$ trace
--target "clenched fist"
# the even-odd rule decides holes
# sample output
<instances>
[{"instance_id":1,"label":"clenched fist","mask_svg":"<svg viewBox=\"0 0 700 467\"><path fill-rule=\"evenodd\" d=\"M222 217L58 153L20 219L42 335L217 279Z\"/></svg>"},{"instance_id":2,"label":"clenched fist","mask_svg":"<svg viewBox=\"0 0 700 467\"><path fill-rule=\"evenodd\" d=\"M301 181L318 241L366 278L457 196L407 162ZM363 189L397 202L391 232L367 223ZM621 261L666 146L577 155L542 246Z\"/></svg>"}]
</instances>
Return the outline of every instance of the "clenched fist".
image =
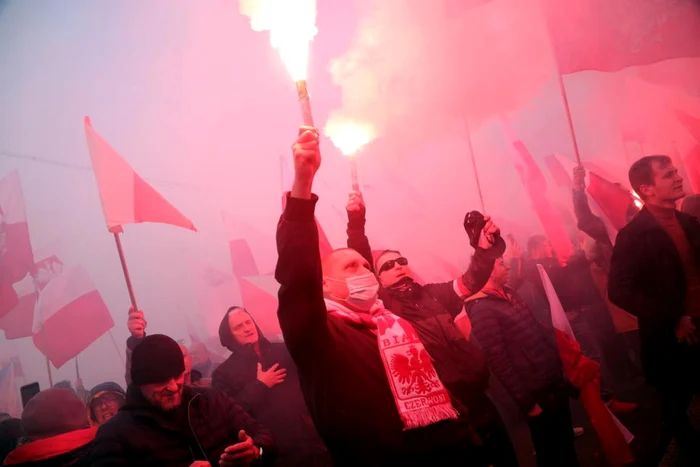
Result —
<instances>
[{"instance_id":1,"label":"clenched fist","mask_svg":"<svg viewBox=\"0 0 700 467\"><path fill-rule=\"evenodd\" d=\"M145 334L147 323L144 317L144 313L139 310L135 311L132 306L129 311L127 326L131 335L137 338L143 338Z\"/></svg>"},{"instance_id":2,"label":"clenched fist","mask_svg":"<svg viewBox=\"0 0 700 467\"><path fill-rule=\"evenodd\" d=\"M294 161L295 175L294 184L292 189L291 196L297 198L310 199L312 186L315 175L321 164L321 159L319 145L319 135L318 130L312 127L301 127L299 131L299 136L292 147Z\"/></svg>"}]
</instances>

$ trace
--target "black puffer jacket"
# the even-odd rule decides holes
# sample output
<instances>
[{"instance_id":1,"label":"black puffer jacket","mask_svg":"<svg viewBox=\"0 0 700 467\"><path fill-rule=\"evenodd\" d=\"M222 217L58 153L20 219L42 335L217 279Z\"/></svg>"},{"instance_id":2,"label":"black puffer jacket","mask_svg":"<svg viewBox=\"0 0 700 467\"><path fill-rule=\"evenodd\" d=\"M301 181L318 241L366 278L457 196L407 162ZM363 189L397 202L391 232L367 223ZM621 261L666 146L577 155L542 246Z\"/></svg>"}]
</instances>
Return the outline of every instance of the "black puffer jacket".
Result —
<instances>
[{"instance_id":1,"label":"black puffer jacket","mask_svg":"<svg viewBox=\"0 0 700 467\"><path fill-rule=\"evenodd\" d=\"M469 406L472 399L478 399L488 387L489 371L486 361L480 349L472 343L468 342L454 323L454 319L464 308L464 297L458 295L454 289L454 280L446 282L421 285L408 278L401 281L400 287L381 288L379 297L387 309L410 322L418 333L421 341L432 358L441 380L450 391L464 404ZM493 268L495 258L503 253L505 245L499 237L500 247L488 257L483 250L477 250L467 271L460 279L469 291L468 295L481 289L487 281ZM365 211L348 212L348 247L357 250L372 266L373 262L370 244L364 230L365 220Z\"/></svg>"},{"instance_id":2,"label":"black puffer jacket","mask_svg":"<svg viewBox=\"0 0 700 467\"><path fill-rule=\"evenodd\" d=\"M472 334L484 350L490 369L512 396L523 411L527 412L534 406L539 390L564 382L563 371L555 341L553 331L548 330L537 321L524 302L515 292L507 288L501 294L493 292L481 292L473 297L467 304L467 312L472 324Z\"/></svg>"},{"instance_id":3,"label":"black puffer jacket","mask_svg":"<svg viewBox=\"0 0 700 467\"><path fill-rule=\"evenodd\" d=\"M95 439L91 465L96 467L105 466L176 466L188 467L196 460L208 460L212 465L216 465L225 448L239 442L238 433L243 429L254 440L255 444L263 448L263 464L269 464L274 458L272 434L229 398L214 389L185 387L182 407L167 414L154 408L143 396L138 388L129 385L125 406L120 409L119 413L100 428Z\"/></svg>"},{"instance_id":4,"label":"black puffer jacket","mask_svg":"<svg viewBox=\"0 0 700 467\"><path fill-rule=\"evenodd\" d=\"M317 433L307 409L299 384L296 367L283 343L270 343L263 335L257 326L261 356L259 357L251 346L244 346L237 343L233 337L229 325L227 312L222 321L219 332L221 343L233 353L215 371L212 378L212 386L231 397L263 425L271 429L277 446L277 457L276 466L327 466L332 465L329 454ZM257 366L260 362L264 371L276 364L288 371L284 382L270 388L257 379Z\"/></svg>"}]
</instances>

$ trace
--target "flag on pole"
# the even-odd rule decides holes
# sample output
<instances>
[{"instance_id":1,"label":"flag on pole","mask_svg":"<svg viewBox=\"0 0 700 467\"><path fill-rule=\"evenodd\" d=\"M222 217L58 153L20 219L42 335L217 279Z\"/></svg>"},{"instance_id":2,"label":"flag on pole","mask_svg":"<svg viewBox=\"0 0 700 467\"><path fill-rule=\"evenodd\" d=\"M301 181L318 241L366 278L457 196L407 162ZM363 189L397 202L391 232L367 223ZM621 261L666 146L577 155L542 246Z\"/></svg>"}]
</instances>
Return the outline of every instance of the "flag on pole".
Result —
<instances>
[{"instance_id":1,"label":"flag on pole","mask_svg":"<svg viewBox=\"0 0 700 467\"><path fill-rule=\"evenodd\" d=\"M546 197L547 183L545 178L534 158L525 145L505 120L502 125L504 135L513 146L517 155L515 163L522 182L528 193L531 203L558 258L565 260L571 256L573 249L570 237L561 219L552 205Z\"/></svg>"},{"instance_id":2,"label":"flag on pole","mask_svg":"<svg viewBox=\"0 0 700 467\"><path fill-rule=\"evenodd\" d=\"M20 393L16 379L18 377L23 377L23 373L21 365L17 357L14 357L0 367L0 412L8 413L12 418L19 418L22 411L22 407Z\"/></svg>"},{"instance_id":3,"label":"flag on pole","mask_svg":"<svg viewBox=\"0 0 700 467\"><path fill-rule=\"evenodd\" d=\"M651 64L669 59L687 57L700 57L700 4L693 0L543 0L544 11L560 73L568 74L586 70L613 72L627 67Z\"/></svg>"},{"instance_id":4,"label":"flag on pole","mask_svg":"<svg viewBox=\"0 0 700 467\"><path fill-rule=\"evenodd\" d=\"M630 216L635 214L639 210L635 207L634 198L630 192L622 186L615 184L607 180L593 172L589 172L589 184L587 190L596 203L615 229L619 230L626 225Z\"/></svg>"},{"instance_id":5,"label":"flag on pole","mask_svg":"<svg viewBox=\"0 0 700 467\"><path fill-rule=\"evenodd\" d=\"M0 318L17 305L19 298L12 285L21 280L33 271L34 262L27 221L22 190L18 171L14 171L0 180Z\"/></svg>"},{"instance_id":6,"label":"flag on pole","mask_svg":"<svg viewBox=\"0 0 700 467\"><path fill-rule=\"evenodd\" d=\"M202 324L208 336L218 336L218 330L221 319L230 306L241 306L241 296L234 277L230 274L205 264L197 259L192 258L191 263L197 303Z\"/></svg>"},{"instance_id":7,"label":"flag on pole","mask_svg":"<svg viewBox=\"0 0 700 467\"><path fill-rule=\"evenodd\" d=\"M164 223L196 231L193 223L171 204L159 193L141 178L127 162L93 128L89 117L85 117L84 123L87 141L104 213L109 232L120 232L122 224L149 222Z\"/></svg>"},{"instance_id":8,"label":"flag on pole","mask_svg":"<svg viewBox=\"0 0 700 467\"><path fill-rule=\"evenodd\" d=\"M114 326L112 317L100 294L86 270L79 265L65 270L59 275L49 282L40 295L34 318L33 329L33 341L35 346L58 368L78 355L100 337Z\"/></svg>"}]
</instances>

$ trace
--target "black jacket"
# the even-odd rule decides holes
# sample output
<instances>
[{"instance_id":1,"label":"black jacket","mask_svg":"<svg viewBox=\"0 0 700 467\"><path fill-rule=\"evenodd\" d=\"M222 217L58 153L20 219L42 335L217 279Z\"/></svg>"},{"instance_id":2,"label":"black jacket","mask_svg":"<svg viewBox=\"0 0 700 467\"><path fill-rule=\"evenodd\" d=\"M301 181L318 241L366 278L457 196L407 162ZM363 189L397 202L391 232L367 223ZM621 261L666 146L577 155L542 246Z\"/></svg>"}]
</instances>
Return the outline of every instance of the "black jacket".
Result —
<instances>
[{"instance_id":1,"label":"black jacket","mask_svg":"<svg viewBox=\"0 0 700 467\"><path fill-rule=\"evenodd\" d=\"M238 443L238 432L244 429L257 445L263 448L263 463L267 464L274 458L272 434L253 419L239 406L226 396L213 389L185 387L182 407L167 415L154 408L143 396L138 388L128 386L126 403L117 414L100 428L95 439L91 465L96 467L103 466L151 466L160 465L189 467L194 460L207 460L213 465L218 465L218 461L225 448Z\"/></svg>"},{"instance_id":2,"label":"black jacket","mask_svg":"<svg viewBox=\"0 0 700 467\"><path fill-rule=\"evenodd\" d=\"M508 299L493 292L481 292L473 297L467 304L467 313L472 323L472 333L484 351L491 370L515 400L519 407L525 412L529 411L537 401L537 394L544 389L564 382L563 371L556 344L553 331L547 329L537 321L523 300L511 289L506 288Z\"/></svg>"},{"instance_id":3,"label":"black jacket","mask_svg":"<svg viewBox=\"0 0 700 467\"><path fill-rule=\"evenodd\" d=\"M276 466L327 466L332 464L325 446L318 435L308 412L299 384L296 367L283 343L270 343L257 328L261 357L250 347L238 344L232 336L228 323L228 314L224 317L220 331L221 342L233 353L215 371L212 378L212 387L231 397L258 421L271 430L275 438L277 455ZM269 388L257 379L257 366L259 362L265 370L277 363L288 372L284 382L273 387Z\"/></svg>"},{"instance_id":4,"label":"black jacket","mask_svg":"<svg viewBox=\"0 0 700 467\"><path fill-rule=\"evenodd\" d=\"M465 418L440 422L420 429L404 430L378 349L377 337L369 330L328 314L324 300L318 231L314 218L314 209L318 198L314 195L311 201L289 197L277 229L278 262L275 276L280 285L278 317L287 347L297 365L301 385L310 413L336 464L349 466L466 465L471 448L473 431Z\"/></svg>"},{"instance_id":5,"label":"black jacket","mask_svg":"<svg viewBox=\"0 0 700 467\"><path fill-rule=\"evenodd\" d=\"M626 227L620 230L612 255L608 286L609 299L616 305L638 318L644 369L648 382L653 385L663 383L671 375L688 370L680 367L682 349L675 337L675 328L684 312L686 281L681 258L672 239L647 209L643 208ZM686 234L696 259L700 264L700 225L695 218L676 210L676 216Z\"/></svg>"},{"instance_id":6,"label":"black jacket","mask_svg":"<svg viewBox=\"0 0 700 467\"><path fill-rule=\"evenodd\" d=\"M484 356L477 346L467 341L454 323L454 319L464 308L464 296L459 296L454 289L454 280L446 282L422 285L410 280L409 286L380 288L380 298L387 309L410 322L416 330L423 344L433 360L437 371L443 384L464 404L468 406L472 399L478 399L488 387L489 371ZM468 270L460 279L470 291L467 296L479 291L487 282L493 268L495 258L501 255L505 246L503 242L502 248L488 256L483 250L478 250L472 259ZM365 220L364 209L360 211L348 212L348 247L356 250L373 265L372 251L364 230Z\"/></svg>"}]
</instances>

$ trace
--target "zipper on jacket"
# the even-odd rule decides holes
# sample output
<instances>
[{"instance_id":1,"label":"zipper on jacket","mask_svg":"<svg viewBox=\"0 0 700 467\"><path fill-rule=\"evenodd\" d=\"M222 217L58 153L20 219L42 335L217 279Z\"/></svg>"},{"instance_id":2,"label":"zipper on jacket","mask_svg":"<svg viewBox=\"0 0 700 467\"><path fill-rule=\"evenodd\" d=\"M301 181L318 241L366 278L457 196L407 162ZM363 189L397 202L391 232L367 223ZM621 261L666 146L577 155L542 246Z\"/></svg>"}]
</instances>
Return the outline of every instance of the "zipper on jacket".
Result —
<instances>
[{"instance_id":1,"label":"zipper on jacket","mask_svg":"<svg viewBox=\"0 0 700 467\"><path fill-rule=\"evenodd\" d=\"M191 420L191 414L190 412L192 404L195 399L201 395L197 394L189 401L187 410L188 420L188 424L190 428L192 434L205 460L211 464L197 437L192 425Z\"/></svg>"}]
</instances>

